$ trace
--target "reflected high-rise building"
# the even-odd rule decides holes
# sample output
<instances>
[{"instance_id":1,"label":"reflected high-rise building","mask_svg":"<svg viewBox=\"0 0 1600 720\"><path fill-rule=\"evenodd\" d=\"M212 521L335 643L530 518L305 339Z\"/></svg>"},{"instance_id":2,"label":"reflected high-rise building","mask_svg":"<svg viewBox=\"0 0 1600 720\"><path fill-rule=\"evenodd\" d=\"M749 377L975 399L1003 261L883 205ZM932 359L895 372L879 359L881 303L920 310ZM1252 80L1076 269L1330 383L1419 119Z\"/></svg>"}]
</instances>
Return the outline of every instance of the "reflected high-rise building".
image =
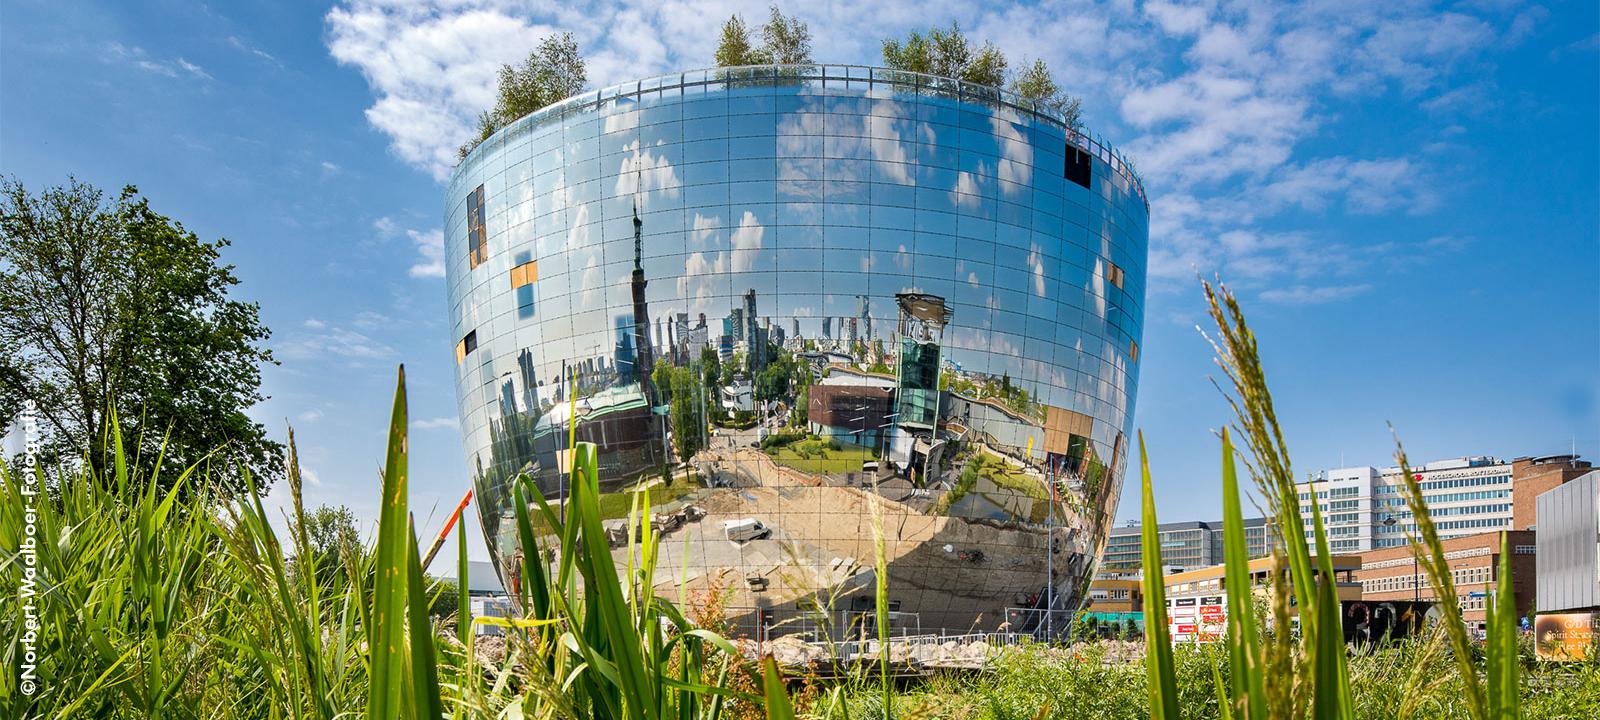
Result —
<instances>
[{"instance_id":1,"label":"reflected high-rise building","mask_svg":"<svg viewBox=\"0 0 1600 720\"><path fill-rule=\"evenodd\" d=\"M749 633L758 611L779 632L836 633L869 622L877 583L886 583L896 632L996 630L1061 633L1085 596L1121 491L1138 376L1148 241L1148 208L1139 179L1116 152L1028 100L943 78L866 67L732 68L680 74L584 94L515 121L478 146L454 171L446 197L445 253L462 430L486 539L502 573L519 554L511 484L524 475L551 499L563 498L569 437L599 445L606 526L624 523L629 492L647 487L664 534L654 588L667 596L725 587L727 613ZM874 573L873 515L883 517L886 576Z\"/></svg>"}]
</instances>

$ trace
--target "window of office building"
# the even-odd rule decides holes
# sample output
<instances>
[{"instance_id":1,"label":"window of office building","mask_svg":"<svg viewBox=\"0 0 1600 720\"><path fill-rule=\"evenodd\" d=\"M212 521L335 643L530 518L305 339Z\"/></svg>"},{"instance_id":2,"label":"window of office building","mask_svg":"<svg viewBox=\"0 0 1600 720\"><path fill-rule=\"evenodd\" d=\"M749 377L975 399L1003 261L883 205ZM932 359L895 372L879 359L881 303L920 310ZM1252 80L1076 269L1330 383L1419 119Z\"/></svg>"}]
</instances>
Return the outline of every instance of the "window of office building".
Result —
<instances>
[{"instance_id":1,"label":"window of office building","mask_svg":"<svg viewBox=\"0 0 1600 720\"><path fill-rule=\"evenodd\" d=\"M1092 160L1090 154L1069 143L1065 153L1065 165L1064 174L1067 179L1085 188L1091 188L1092 178Z\"/></svg>"},{"instance_id":2,"label":"window of office building","mask_svg":"<svg viewBox=\"0 0 1600 720\"><path fill-rule=\"evenodd\" d=\"M480 185L469 194L467 202L468 240L469 269L474 269L487 259L487 247L484 208L484 185Z\"/></svg>"},{"instance_id":3,"label":"window of office building","mask_svg":"<svg viewBox=\"0 0 1600 720\"><path fill-rule=\"evenodd\" d=\"M455 351L456 360L458 364L469 354L477 349L477 343L476 330L468 332L457 345Z\"/></svg>"},{"instance_id":4,"label":"window of office building","mask_svg":"<svg viewBox=\"0 0 1600 720\"><path fill-rule=\"evenodd\" d=\"M528 261L513 267L510 274L511 286L515 294L518 310L518 317L523 318L531 318L534 313L534 289L533 285L538 279L538 269L536 261Z\"/></svg>"}]
</instances>

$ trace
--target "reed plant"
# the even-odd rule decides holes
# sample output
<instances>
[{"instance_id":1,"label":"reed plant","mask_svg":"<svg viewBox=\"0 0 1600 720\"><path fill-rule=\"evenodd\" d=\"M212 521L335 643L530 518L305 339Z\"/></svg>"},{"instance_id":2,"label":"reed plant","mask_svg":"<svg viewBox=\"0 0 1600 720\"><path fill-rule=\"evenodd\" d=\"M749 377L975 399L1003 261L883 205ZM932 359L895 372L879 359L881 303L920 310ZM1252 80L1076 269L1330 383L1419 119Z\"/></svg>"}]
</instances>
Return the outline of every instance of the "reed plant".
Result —
<instances>
[{"instance_id":1,"label":"reed plant","mask_svg":"<svg viewBox=\"0 0 1600 720\"><path fill-rule=\"evenodd\" d=\"M403 367L398 376L380 488L382 503L373 547L344 553L337 573L316 573L307 530L294 438L290 433L288 537L282 541L253 482L243 498L228 501L211 496L205 463L178 471L178 479L165 483L159 461L147 477L132 469L114 422L106 442L113 478L98 483L88 464L50 476L41 468L27 478L0 464L0 581L27 594L0 610L6 672L0 680L0 716L24 718L412 718L471 717L663 720L717 720L728 697L728 672L746 666L728 640L691 622L673 605L655 597L651 587L659 539L650 528L648 494L639 493L631 520L630 571L620 579L599 520L598 472L594 445L576 443L572 496L563 519L525 478L518 480L518 528L524 541L518 600L526 612L516 619L473 618L466 590L465 536L458 531L457 613L452 633L434 625L428 611L441 589L422 572L409 505L406 390ZM502 663L487 666L475 655L473 626L505 624L512 649ZM740 696L762 707L784 690L775 670L750 670L756 694ZM24 643L37 641L34 693L25 695L17 672L26 660ZM533 534L533 512L541 515L546 535Z\"/></svg>"},{"instance_id":2,"label":"reed plant","mask_svg":"<svg viewBox=\"0 0 1600 720\"><path fill-rule=\"evenodd\" d=\"M243 498L214 495L209 470L222 454L182 469L131 460L113 421L104 442L109 478L98 478L89 463L70 469L0 467L0 583L20 592L1 608L0 716L24 718L523 718L589 720L720 720L725 716L840 720L861 717L1041 719L1046 717L1267 718L1552 718L1600 716L1600 662L1530 668L1528 646L1517 641L1507 552L1503 552L1487 643L1480 648L1465 633L1444 553L1402 449L1397 454L1418 528L1412 548L1441 602L1442 619L1433 633L1386 647L1346 648L1323 519L1300 514L1287 447L1278 424L1254 337L1231 293L1205 286L1218 335L1215 343L1236 420L1220 433L1228 619L1225 642L1210 647L1172 646L1167 627L1151 475L1142 435L1139 440L1147 614L1143 667L1107 656L1103 645L1033 645L1001 655L988 674L940 677L906 695L891 683L886 549L880 508L873 504L878 660L798 709L773 662L751 663L703 617L699 623L653 590L661 538L651 527L649 491L633 493L621 573L602 526L596 448L570 435L572 482L559 511L526 476L512 482L520 549L511 583L521 612L513 618L472 617L468 593L464 528L457 531L456 613L451 627L435 624L428 611L443 589L423 573L409 501L405 370L399 370L380 485L380 518L371 548L344 548L332 573L313 563L293 433L289 433L287 531L282 539L249 473ZM1249 578L1242 524L1241 463L1279 533L1271 551L1277 565L1258 598ZM478 655L475 627L498 624L506 633L507 653L493 662ZM32 663L30 695L16 671Z\"/></svg>"},{"instance_id":3,"label":"reed plant","mask_svg":"<svg viewBox=\"0 0 1600 720\"><path fill-rule=\"evenodd\" d=\"M1256 340L1235 297L1225 287L1202 284L1217 336L1212 342L1228 386L1222 390L1236 417L1220 434L1224 509L1225 590L1229 612L1226 637L1230 682L1225 690L1219 674L1216 683L1224 719L1305 718L1344 720L1354 717L1346 644L1328 540L1318 504L1313 501L1309 520L1301 515L1288 448L1274 408ZM1428 575L1444 612L1442 624L1454 650L1466 702L1474 720L1518 717L1516 631L1507 552L1503 554L1487 649L1487 690L1480 682L1445 558L1417 484L1407 468L1403 452L1399 456L1408 486L1408 503L1419 528L1411 548ZM1144 575L1151 717L1180 718L1173 699L1175 678L1168 645L1157 527L1148 463L1142 462ZM1242 522L1236 459L1242 459L1276 529L1266 590L1270 609L1266 628L1257 628ZM1237 452L1231 439L1234 432L1244 439L1244 452ZM1299 630L1292 630L1291 607Z\"/></svg>"}]
</instances>

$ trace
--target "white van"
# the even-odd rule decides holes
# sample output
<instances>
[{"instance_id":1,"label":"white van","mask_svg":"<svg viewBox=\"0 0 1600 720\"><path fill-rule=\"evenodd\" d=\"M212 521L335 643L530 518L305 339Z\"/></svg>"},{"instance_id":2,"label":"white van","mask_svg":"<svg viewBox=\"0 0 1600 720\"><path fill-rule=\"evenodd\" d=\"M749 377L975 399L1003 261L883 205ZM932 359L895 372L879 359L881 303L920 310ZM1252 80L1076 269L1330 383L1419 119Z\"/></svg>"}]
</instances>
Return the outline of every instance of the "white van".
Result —
<instances>
[{"instance_id":1,"label":"white van","mask_svg":"<svg viewBox=\"0 0 1600 720\"><path fill-rule=\"evenodd\" d=\"M724 526L725 537L732 542L740 543L769 536L772 531L758 520L750 518L725 521Z\"/></svg>"}]
</instances>

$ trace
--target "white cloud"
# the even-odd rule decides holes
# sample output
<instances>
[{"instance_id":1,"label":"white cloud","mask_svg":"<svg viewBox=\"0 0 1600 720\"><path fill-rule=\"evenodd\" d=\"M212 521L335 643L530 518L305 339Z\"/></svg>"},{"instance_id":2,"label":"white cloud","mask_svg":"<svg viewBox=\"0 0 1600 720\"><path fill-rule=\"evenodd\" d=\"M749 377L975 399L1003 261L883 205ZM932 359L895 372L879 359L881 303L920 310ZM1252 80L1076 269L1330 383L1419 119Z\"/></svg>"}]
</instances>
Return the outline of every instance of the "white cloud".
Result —
<instances>
[{"instance_id":1,"label":"white cloud","mask_svg":"<svg viewBox=\"0 0 1600 720\"><path fill-rule=\"evenodd\" d=\"M1150 273L1154 292L1189 282L1195 272L1237 271L1268 287L1275 283L1316 284L1304 278L1318 266L1343 266L1328 247L1357 248L1280 227L1286 213L1423 213L1437 205L1435 157L1423 146L1362 153L1353 146L1311 142L1362 101L1392 93L1427 103L1436 116L1472 111L1471 94L1454 90L1463 69L1481 69L1485 57L1534 30L1545 15L1512 2L1493 7L1464 5L1442 10L1421 3L1365 1L1270 4L1247 0L1176 2L968 3L930 0L919 3L820 3L788 8L811 26L814 56L821 61L877 63L880 38L956 20L975 37L1004 47L1017 66L1026 58L1043 58L1070 92L1084 96L1087 122L1136 158L1152 200ZM520 59L552 31L572 30L587 59L591 87L709 64L720 23L735 10L756 24L767 14L765 1L607 0L433 0L413 4L381 0L344 0L326 15L328 49L336 60L363 73L374 96L366 116L401 159L442 179L456 163L455 148L471 134L478 113L493 104L496 67ZM639 168L644 189L675 192L679 174L645 142L619 157L624 176ZM1028 183L1028 146L1001 132L1005 157L980 180ZM890 118L876 118L889 124L889 134L874 133L873 158L907 159L902 127ZM443 270L430 254L435 246L418 241L420 260L412 273L430 277ZM720 246L688 261L705 270L725 266ZM1230 232L1259 238L1243 255L1219 239ZM754 231L741 225L731 239L749 241ZM630 191L634 180L619 176L614 190ZM980 177L960 177L965 190L977 189ZM1284 290L1275 296L1284 301L1309 296ZM727 265L738 265L749 253L733 252Z\"/></svg>"},{"instance_id":2,"label":"white cloud","mask_svg":"<svg viewBox=\"0 0 1600 720\"><path fill-rule=\"evenodd\" d=\"M458 427L459 423L458 419L453 416L442 416L429 419L413 419L410 424L413 430L454 429Z\"/></svg>"},{"instance_id":3,"label":"white cloud","mask_svg":"<svg viewBox=\"0 0 1600 720\"><path fill-rule=\"evenodd\" d=\"M209 80L213 77L200 66L180 57L173 60L164 60L153 57L145 50L137 46L129 47L117 42L113 42L108 45L105 60L115 64L129 65L143 71L171 78L190 77L202 80Z\"/></svg>"},{"instance_id":4,"label":"white cloud","mask_svg":"<svg viewBox=\"0 0 1600 720\"><path fill-rule=\"evenodd\" d=\"M411 277L426 278L442 278L445 274L443 251L443 237L441 228L426 231L407 230L406 234L410 237L420 257L410 268L409 273Z\"/></svg>"},{"instance_id":5,"label":"white cloud","mask_svg":"<svg viewBox=\"0 0 1600 720\"><path fill-rule=\"evenodd\" d=\"M252 45L238 36L229 36L227 40L229 44L239 51L255 56L280 67L283 67L276 57L266 51Z\"/></svg>"},{"instance_id":6,"label":"white cloud","mask_svg":"<svg viewBox=\"0 0 1600 720\"><path fill-rule=\"evenodd\" d=\"M313 408L299 413L296 417L299 421L307 423L313 423L319 421L324 415L321 410Z\"/></svg>"},{"instance_id":7,"label":"white cloud","mask_svg":"<svg viewBox=\"0 0 1600 720\"><path fill-rule=\"evenodd\" d=\"M746 272L755 269L757 257L762 247L765 229L753 212L744 211L738 228L730 235L733 249L731 268L733 272Z\"/></svg>"},{"instance_id":8,"label":"white cloud","mask_svg":"<svg viewBox=\"0 0 1600 720\"><path fill-rule=\"evenodd\" d=\"M398 355L394 348L358 330L313 319L305 322L302 331L292 335L274 350L286 360L297 361L342 360L358 365L368 361L387 359Z\"/></svg>"},{"instance_id":9,"label":"white cloud","mask_svg":"<svg viewBox=\"0 0 1600 720\"><path fill-rule=\"evenodd\" d=\"M1371 286L1367 284L1319 286L1297 285L1265 290L1260 293L1261 300L1290 304L1320 304L1344 299L1368 291Z\"/></svg>"}]
</instances>

